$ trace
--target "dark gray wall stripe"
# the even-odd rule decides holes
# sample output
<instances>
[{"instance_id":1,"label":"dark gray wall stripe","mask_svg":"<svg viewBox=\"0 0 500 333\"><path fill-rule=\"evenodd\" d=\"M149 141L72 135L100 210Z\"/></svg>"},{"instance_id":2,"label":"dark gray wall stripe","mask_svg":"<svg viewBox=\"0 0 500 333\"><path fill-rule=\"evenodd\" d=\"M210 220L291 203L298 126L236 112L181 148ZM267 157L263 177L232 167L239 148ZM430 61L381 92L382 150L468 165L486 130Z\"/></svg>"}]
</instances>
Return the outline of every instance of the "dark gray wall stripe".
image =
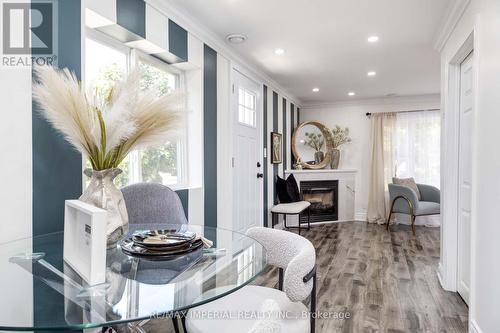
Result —
<instances>
[{"instance_id":1,"label":"dark gray wall stripe","mask_svg":"<svg viewBox=\"0 0 500 333\"><path fill-rule=\"evenodd\" d=\"M181 190L177 190L176 192L180 199L185 213L186 218L189 220L189 214L188 216L189 206L189 191L188 189L185 189Z\"/></svg>"},{"instance_id":2,"label":"dark gray wall stripe","mask_svg":"<svg viewBox=\"0 0 500 333\"><path fill-rule=\"evenodd\" d=\"M204 203L204 210L205 226L210 227L217 227L217 53L207 45L204 45L204 67L203 71L204 75L203 79L204 87L203 103L204 109ZM211 230L206 230L206 237L215 241L216 234L209 234Z\"/></svg>"},{"instance_id":3,"label":"dark gray wall stripe","mask_svg":"<svg viewBox=\"0 0 500 333\"><path fill-rule=\"evenodd\" d=\"M278 131L278 95L277 93L273 91L273 131L276 132ZM278 175L278 164L273 164L273 200L276 205L278 203L276 191L276 179ZM272 142L270 142L270 146L272 149Z\"/></svg>"},{"instance_id":4,"label":"dark gray wall stripe","mask_svg":"<svg viewBox=\"0 0 500 333\"><path fill-rule=\"evenodd\" d=\"M173 21L169 19L168 22L169 26L168 31L168 40L169 52L179 58L179 61L188 61L188 35L186 30L177 24Z\"/></svg>"},{"instance_id":5,"label":"dark gray wall stripe","mask_svg":"<svg viewBox=\"0 0 500 333\"><path fill-rule=\"evenodd\" d=\"M300 123L300 108L297 108L297 121L296 125L297 127Z\"/></svg>"},{"instance_id":6,"label":"dark gray wall stripe","mask_svg":"<svg viewBox=\"0 0 500 333\"><path fill-rule=\"evenodd\" d=\"M266 153L263 158L263 173L264 175L263 180L264 184L263 189L264 193L263 194L263 209L264 207L263 224L264 226L269 227L268 222L268 161L268 157L270 153L268 149L268 117L267 118L268 112L268 95L267 97L268 88L265 84L263 87L263 132L263 141L264 149Z\"/></svg>"},{"instance_id":7,"label":"dark gray wall stripe","mask_svg":"<svg viewBox=\"0 0 500 333\"><path fill-rule=\"evenodd\" d=\"M288 137L287 122L287 101L284 97L283 100L283 147L283 176L284 178L284 173L288 166L287 157L287 144L288 140L287 135Z\"/></svg>"},{"instance_id":8,"label":"dark gray wall stripe","mask_svg":"<svg viewBox=\"0 0 500 333\"><path fill-rule=\"evenodd\" d=\"M118 25L123 27L129 31L143 38L146 38L145 29L145 4L144 0L116 0L117 21Z\"/></svg>"},{"instance_id":9,"label":"dark gray wall stripe","mask_svg":"<svg viewBox=\"0 0 500 333\"><path fill-rule=\"evenodd\" d=\"M296 127L295 122L295 106L292 102L291 104L291 108L290 112L291 116L290 123L290 132L289 139L290 137L290 142L292 142L292 139L295 128ZM295 158L291 150L290 151L290 152L292 167L294 163L295 165Z\"/></svg>"},{"instance_id":10,"label":"dark gray wall stripe","mask_svg":"<svg viewBox=\"0 0 500 333\"><path fill-rule=\"evenodd\" d=\"M33 102L32 121L32 147L33 207L32 218L34 236L63 230L64 207L66 199L77 199L81 193L82 185L82 161L81 154L74 150L39 114L39 106ZM62 68L66 67L75 72L78 78L81 74L81 41L80 0L73 1L57 1L58 6L58 20L59 24L58 35L58 65Z\"/></svg>"},{"instance_id":11,"label":"dark gray wall stripe","mask_svg":"<svg viewBox=\"0 0 500 333\"><path fill-rule=\"evenodd\" d=\"M33 214L32 219L34 236L63 230L64 210L65 199L77 199L81 193L82 181L82 163L81 154L77 152L43 119L38 115L39 107L33 102L32 124L33 192ZM62 68L66 67L75 72L78 78L81 74L81 0L71 1L54 1L53 4L58 6L58 35L53 37L58 39L58 66ZM64 297L39 279L33 279L33 289L34 323L39 325L48 323L61 324L75 319L64 316ZM63 248L62 239L60 243L40 244L38 239L33 240L33 252L48 251L56 256L43 258L54 264L57 269L63 270L62 254ZM53 306L47 307L47 299L53 299ZM33 272L36 276L39 265L33 265ZM52 246L54 250L48 250L46 246Z\"/></svg>"}]
</instances>

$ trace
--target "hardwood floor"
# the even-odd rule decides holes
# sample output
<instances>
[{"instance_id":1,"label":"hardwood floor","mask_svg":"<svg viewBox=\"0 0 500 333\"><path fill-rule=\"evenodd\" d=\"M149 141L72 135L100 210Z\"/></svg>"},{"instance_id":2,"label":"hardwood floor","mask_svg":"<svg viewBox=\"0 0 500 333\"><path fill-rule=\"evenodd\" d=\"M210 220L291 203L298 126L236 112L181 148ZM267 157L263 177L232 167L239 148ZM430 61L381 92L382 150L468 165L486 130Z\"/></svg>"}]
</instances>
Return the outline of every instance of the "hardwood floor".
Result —
<instances>
[{"instance_id":1,"label":"hardwood floor","mask_svg":"<svg viewBox=\"0 0 500 333\"><path fill-rule=\"evenodd\" d=\"M413 237L410 227L396 225L390 233L385 230L385 226L372 225L364 222L349 222L316 226L302 234L314 243L317 251L318 279L317 302L318 311L331 318L317 320L316 331L325 333L348 332L467 332L468 309L458 294L444 291L439 284L436 273L440 252L440 237L439 228L417 227L417 236ZM253 283L272 287L277 284L277 269L269 269ZM145 328L150 332L165 332L172 324L163 320L149 323ZM351 315L349 319L337 319L339 313Z\"/></svg>"}]
</instances>

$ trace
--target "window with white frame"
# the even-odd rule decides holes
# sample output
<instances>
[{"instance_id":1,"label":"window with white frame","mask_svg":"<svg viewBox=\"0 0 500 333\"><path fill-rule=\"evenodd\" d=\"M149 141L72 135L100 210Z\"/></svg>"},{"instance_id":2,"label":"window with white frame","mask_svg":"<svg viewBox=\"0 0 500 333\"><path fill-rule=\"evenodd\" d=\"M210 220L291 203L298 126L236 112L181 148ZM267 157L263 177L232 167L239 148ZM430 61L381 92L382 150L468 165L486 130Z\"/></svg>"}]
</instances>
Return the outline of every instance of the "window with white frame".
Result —
<instances>
[{"instance_id":1,"label":"window with white frame","mask_svg":"<svg viewBox=\"0 0 500 333\"><path fill-rule=\"evenodd\" d=\"M176 90L183 89L182 73L163 62L151 56L130 48L106 36L94 31L88 31L85 48L85 81L86 87L93 87L97 93L106 94L116 82L122 78L133 69L139 67L142 74L140 85L142 90L153 90L158 96L170 93ZM186 163L186 123L184 119L181 126L183 127L175 137L161 146L132 152L119 166L124 171L115 180L116 185L120 187L130 184L141 182L156 182L175 188L186 186L188 182Z\"/></svg>"},{"instance_id":2,"label":"window with white frame","mask_svg":"<svg viewBox=\"0 0 500 333\"><path fill-rule=\"evenodd\" d=\"M238 95L238 123L252 127L256 127L256 94L243 88L239 88Z\"/></svg>"}]
</instances>

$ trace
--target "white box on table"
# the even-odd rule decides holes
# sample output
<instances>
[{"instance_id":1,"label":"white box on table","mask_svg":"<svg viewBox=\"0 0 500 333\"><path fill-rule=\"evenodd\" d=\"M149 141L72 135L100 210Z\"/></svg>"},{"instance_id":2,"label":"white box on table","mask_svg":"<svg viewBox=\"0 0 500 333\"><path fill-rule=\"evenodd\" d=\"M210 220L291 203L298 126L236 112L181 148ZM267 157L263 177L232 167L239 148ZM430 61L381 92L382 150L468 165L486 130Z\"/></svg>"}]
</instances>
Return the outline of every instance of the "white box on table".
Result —
<instances>
[{"instance_id":1,"label":"white box on table","mask_svg":"<svg viewBox=\"0 0 500 333\"><path fill-rule=\"evenodd\" d=\"M90 285L94 285L104 283L106 278L106 252L107 248L106 229L106 222L107 212L103 209L94 206L78 200L65 200L65 207L64 230L64 261L82 277L84 281Z\"/></svg>"}]
</instances>

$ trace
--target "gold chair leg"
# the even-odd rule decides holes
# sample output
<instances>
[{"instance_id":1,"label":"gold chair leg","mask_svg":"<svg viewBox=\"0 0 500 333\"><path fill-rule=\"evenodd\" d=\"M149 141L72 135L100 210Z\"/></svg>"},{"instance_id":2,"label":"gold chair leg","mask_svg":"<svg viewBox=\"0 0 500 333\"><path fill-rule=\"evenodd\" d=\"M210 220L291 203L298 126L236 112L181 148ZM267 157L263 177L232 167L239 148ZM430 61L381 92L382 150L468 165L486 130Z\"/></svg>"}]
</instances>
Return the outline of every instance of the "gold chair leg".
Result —
<instances>
[{"instance_id":1,"label":"gold chair leg","mask_svg":"<svg viewBox=\"0 0 500 333\"><path fill-rule=\"evenodd\" d=\"M389 230L389 227L393 211L394 206L396 201L398 198L395 198L392 202L390 211L389 216L387 220L387 223L386 230Z\"/></svg>"},{"instance_id":2,"label":"gold chair leg","mask_svg":"<svg viewBox=\"0 0 500 333\"><path fill-rule=\"evenodd\" d=\"M392 206L391 208L391 212L390 210L389 216L387 220L386 230L389 230L389 227L392 215Z\"/></svg>"},{"instance_id":3,"label":"gold chair leg","mask_svg":"<svg viewBox=\"0 0 500 333\"><path fill-rule=\"evenodd\" d=\"M414 215L412 215L411 220L411 224L412 228L413 236L416 236L415 222L416 216Z\"/></svg>"},{"instance_id":4,"label":"gold chair leg","mask_svg":"<svg viewBox=\"0 0 500 333\"><path fill-rule=\"evenodd\" d=\"M409 207L410 211L410 215L412 216L412 227L414 235L415 235L415 231L414 220L415 220L414 209L413 205L409 199L405 196L404 195L400 195L400 196L395 197L393 201L392 202L389 216L387 222L386 230L389 230L389 226L391 217L393 212L393 210L395 203L398 199L404 199L407 203Z\"/></svg>"}]
</instances>

